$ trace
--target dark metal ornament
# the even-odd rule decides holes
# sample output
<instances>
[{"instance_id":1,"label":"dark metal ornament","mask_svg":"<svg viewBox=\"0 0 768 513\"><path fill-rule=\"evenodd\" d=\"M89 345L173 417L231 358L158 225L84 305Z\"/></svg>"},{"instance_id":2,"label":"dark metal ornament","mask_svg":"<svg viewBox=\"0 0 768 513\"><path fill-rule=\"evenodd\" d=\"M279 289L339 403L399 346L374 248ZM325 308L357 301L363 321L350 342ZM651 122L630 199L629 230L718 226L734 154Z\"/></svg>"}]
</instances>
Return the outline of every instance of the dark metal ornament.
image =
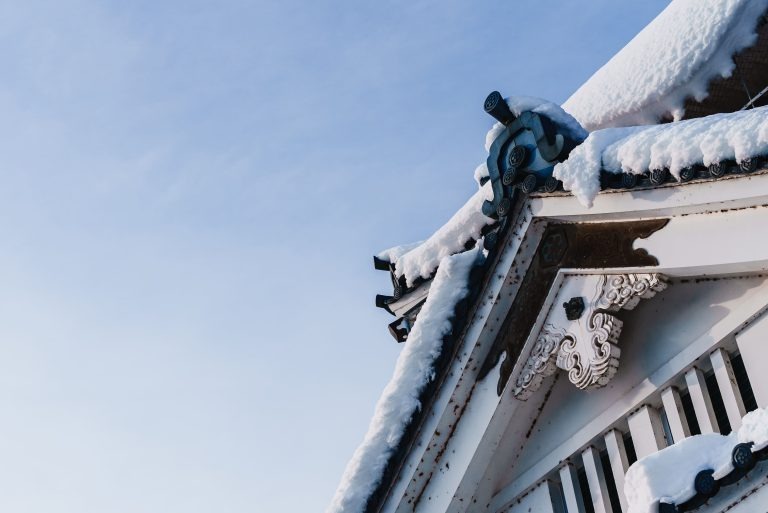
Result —
<instances>
[{"instance_id":1,"label":"dark metal ornament","mask_svg":"<svg viewBox=\"0 0 768 513\"><path fill-rule=\"evenodd\" d=\"M516 118L509 108L506 102L498 91L494 91L489 94L484 103L484 110L498 121L505 125L506 125Z\"/></svg>"},{"instance_id":2,"label":"dark metal ornament","mask_svg":"<svg viewBox=\"0 0 768 513\"><path fill-rule=\"evenodd\" d=\"M735 469L745 472L752 469L756 463L756 459L751 449L753 443L740 443L735 446L732 453L732 462Z\"/></svg>"},{"instance_id":3,"label":"dark metal ornament","mask_svg":"<svg viewBox=\"0 0 768 513\"><path fill-rule=\"evenodd\" d=\"M628 189L634 188L637 183L637 175L629 173L623 173L621 176L621 187Z\"/></svg>"},{"instance_id":4,"label":"dark metal ornament","mask_svg":"<svg viewBox=\"0 0 768 513\"><path fill-rule=\"evenodd\" d=\"M525 146L514 146L510 151L507 162L510 167L520 168L519 167L523 166L528 156L528 152Z\"/></svg>"},{"instance_id":5,"label":"dark metal ornament","mask_svg":"<svg viewBox=\"0 0 768 513\"><path fill-rule=\"evenodd\" d=\"M493 250L496 246L498 242L498 236L497 231L492 231L485 235L483 239L483 248L488 251Z\"/></svg>"},{"instance_id":6,"label":"dark metal ornament","mask_svg":"<svg viewBox=\"0 0 768 513\"><path fill-rule=\"evenodd\" d=\"M558 188L560 184L559 180L550 175L545 181L543 188L544 188L544 192L549 193L555 192Z\"/></svg>"},{"instance_id":7,"label":"dark metal ornament","mask_svg":"<svg viewBox=\"0 0 768 513\"><path fill-rule=\"evenodd\" d=\"M565 309L566 317L567 319L572 321L577 320L582 316L585 309L585 305L584 301L582 297L573 297L567 302L563 303L563 308Z\"/></svg>"},{"instance_id":8,"label":"dark metal ornament","mask_svg":"<svg viewBox=\"0 0 768 513\"><path fill-rule=\"evenodd\" d=\"M505 197L501 199L497 208L497 214L500 218L505 217L509 214L510 210L511 210L512 204L510 199Z\"/></svg>"},{"instance_id":9,"label":"dark metal ornament","mask_svg":"<svg viewBox=\"0 0 768 513\"><path fill-rule=\"evenodd\" d=\"M517 169L515 168L509 168L504 174L502 178L502 181L505 186L509 186L513 184L515 180L517 173Z\"/></svg>"},{"instance_id":10,"label":"dark metal ornament","mask_svg":"<svg viewBox=\"0 0 768 513\"><path fill-rule=\"evenodd\" d=\"M757 169L758 161L756 158L747 158L739 162L739 167L742 172L747 173L753 172Z\"/></svg>"},{"instance_id":11,"label":"dark metal ornament","mask_svg":"<svg viewBox=\"0 0 768 513\"><path fill-rule=\"evenodd\" d=\"M692 180L695 176L695 172L694 168L685 168L680 171L680 181L682 182L686 182Z\"/></svg>"},{"instance_id":12,"label":"dark metal ornament","mask_svg":"<svg viewBox=\"0 0 768 513\"><path fill-rule=\"evenodd\" d=\"M694 482L694 487L697 493L705 497L713 497L719 490L720 486L713 476L714 471L710 469L700 471L696 476Z\"/></svg>"},{"instance_id":13,"label":"dark metal ornament","mask_svg":"<svg viewBox=\"0 0 768 513\"><path fill-rule=\"evenodd\" d=\"M650 172L649 178L652 185L659 185L663 184L666 180L667 175L668 171L665 169L655 169Z\"/></svg>"},{"instance_id":14,"label":"dark metal ornament","mask_svg":"<svg viewBox=\"0 0 768 513\"><path fill-rule=\"evenodd\" d=\"M708 168L710 176L716 178L722 177L726 173L726 168L725 163L720 162L710 164Z\"/></svg>"},{"instance_id":15,"label":"dark metal ornament","mask_svg":"<svg viewBox=\"0 0 768 513\"><path fill-rule=\"evenodd\" d=\"M529 194L533 192L536 188L537 184L536 176L532 174L528 174L523 180L520 185L520 190L525 194Z\"/></svg>"}]
</instances>

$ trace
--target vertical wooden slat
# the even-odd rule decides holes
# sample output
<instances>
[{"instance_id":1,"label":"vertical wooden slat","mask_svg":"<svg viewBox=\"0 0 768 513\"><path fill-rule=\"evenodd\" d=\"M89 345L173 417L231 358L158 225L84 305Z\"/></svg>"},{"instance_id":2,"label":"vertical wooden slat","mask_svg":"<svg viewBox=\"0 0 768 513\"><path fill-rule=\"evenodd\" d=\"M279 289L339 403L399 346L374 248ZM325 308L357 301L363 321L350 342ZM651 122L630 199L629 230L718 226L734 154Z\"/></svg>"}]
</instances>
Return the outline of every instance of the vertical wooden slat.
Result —
<instances>
[{"instance_id":1,"label":"vertical wooden slat","mask_svg":"<svg viewBox=\"0 0 768 513\"><path fill-rule=\"evenodd\" d=\"M768 353L768 312L750 325L735 337L758 407L768 407L768 375L765 364Z\"/></svg>"},{"instance_id":2,"label":"vertical wooden slat","mask_svg":"<svg viewBox=\"0 0 768 513\"><path fill-rule=\"evenodd\" d=\"M581 492L581 488L579 484L576 468L569 462L568 462L560 468L559 473L566 506L568 513L585 513L584 499Z\"/></svg>"},{"instance_id":3,"label":"vertical wooden slat","mask_svg":"<svg viewBox=\"0 0 768 513\"><path fill-rule=\"evenodd\" d=\"M624 492L624 477L629 465L623 438L623 434L616 429L612 429L604 435L608 455L614 480L618 494L622 511L627 511L627 504Z\"/></svg>"},{"instance_id":4,"label":"vertical wooden slat","mask_svg":"<svg viewBox=\"0 0 768 513\"><path fill-rule=\"evenodd\" d=\"M741 425L741 419L746 413L744 405L732 367L728 354L723 349L719 348L710 354L710 360L713 366L714 372L732 430L737 430Z\"/></svg>"},{"instance_id":5,"label":"vertical wooden slat","mask_svg":"<svg viewBox=\"0 0 768 513\"><path fill-rule=\"evenodd\" d=\"M676 443L687 437L691 436L690 429L685 414L679 392L676 387L668 387L662 393L662 400L664 409L673 439L674 443Z\"/></svg>"},{"instance_id":6,"label":"vertical wooden slat","mask_svg":"<svg viewBox=\"0 0 768 513\"><path fill-rule=\"evenodd\" d=\"M718 424L707 388L704 375L702 371L695 367L686 372L685 377L687 386L699 426L702 434L719 432Z\"/></svg>"},{"instance_id":7,"label":"vertical wooden slat","mask_svg":"<svg viewBox=\"0 0 768 513\"><path fill-rule=\"evenodd\" d=\"M613 513L606 481L604 471L598 452L595 448L590 446L581 453L583 459L592 502L594 507L595 513Z\"/></svg>"},{"instance_id":8,"label":"vertical wooden slat","mask_svg":"<svg viewBox=\"0 0 768 513\"><path fill-rule=\"evenodd\" d=\"M648 405L643 405L641 408L629 416L628 421L630 431L638 459L654 453L661 449L665 446L663 428L659 414L654 408Z\"/></svg>"}]
</instances>

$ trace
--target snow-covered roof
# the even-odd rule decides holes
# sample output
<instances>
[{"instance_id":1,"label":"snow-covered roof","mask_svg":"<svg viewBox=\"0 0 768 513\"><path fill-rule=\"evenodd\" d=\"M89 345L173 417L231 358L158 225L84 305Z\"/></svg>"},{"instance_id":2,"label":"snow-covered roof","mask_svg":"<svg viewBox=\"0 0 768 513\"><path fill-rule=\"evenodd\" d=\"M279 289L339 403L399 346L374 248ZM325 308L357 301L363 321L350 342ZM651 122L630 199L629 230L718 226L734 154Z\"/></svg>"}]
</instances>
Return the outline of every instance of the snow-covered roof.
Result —
<instances>
[{"instance_id":1,"label":"snow-covered roof","mask_svg":"<svg viewBox=\"0 0 768 513\"><path fill-rule=\"evenodd\" d=\"M379 253L378 258L391 262L395 265L395 273L397 277L404 277L408 287L413 286L418 279L429 279L434 273L442 259L453 254L464 251L468 242L480 239L482 229L496 221L482 214L483 202L493 197L490 185L486 184L479 189L448 221L426 240L420 243L392 248Z\"/></svg>"},{"instance_id":2,"label":"snow-covered roof","mask_svg":"<svg viewBox=\"0 0 768 513\"><path fill-rule=\"evenodd\" d=\"M600 189L600 170L616 173L642 174L651 170L667 169L678 180L682 170L695 165L705 166L727 160L743 161L749 158L768 155L768 106L734 113L717 114L705 117L659 125L604 129L592 132L584 142L572 151L568 159L555 167L554 176L563 182L564 189L571 191L585 206L590 206Z\"/></svg>"},{"instance_id":3,"label":"snow-covered roof","mask_svg":"<svg viewBox=\"0 0 768 513\"><path fill-rule=\"evenodd\" d=\"M393 376L379 399L367 433L346 468L331 504L325 513L359 513L363 511L372 494L381 481L386 467L392 455L397 448L408 424L416 412L421 408L420 395L427 384L435 378L435 363L443 350L444 338L451 332L452 322L457 304L468 295L470 270L478 261L480 251L479 247L463 253L443 257L430 289L429 295L409 335L407 343L398 358Z\"/></svg>"},{"instance_id":4,"label":"snow-covered roof","mask_svg":"<svg viewBox=\"0 0 768 513\"><path fill-rule=\"evenodd\" d=\"M669 7L569 99L563 107L533 97L512 97L506 100L515 117L527 110L547 117L575 141L586 140L572 151L567 160L555 166L554 176L584 204L589 206L601 187L601 175L624 173L636 175L660 169L679 179L682 169L730 160L739 161L768 154L768 107L660 125L631 127L626 125L657 122L666 115L681 119L686 98L702 99L712 78L731 74L733 54L755 42L755 27L768 6L768 0L673 0ZM457 305L470 296L468 284L470 271L482 251L480 243L466 250L494 227L510 226L482 214L483 203L495 197L488 179L488 167L484 162L474 172L480 188L449 220L425 241L389 249L378 254L379 263L390 263L396 291L408 290L426 280L433 279L427 296L398 359L394 375L381 396L366 435L346 469L327 513L362 512L381 487L387 485L387 469L397 452L407 445L407 428L418 420L424 388L436 378L436 364L452 331ZM486 135L486 152L505 126L497 122ZM581 125L593 131L590 135Z\"/></svg>"},{"instance_id":5,"label":"snow-covered roof","mask_svg":"<svg viewBox=\"0 0 768 513\"><path fill-rule=\"evenodd\" d=\"M756 27L768 7L768 0L673 0L668 7L572 95L562 106L588 130L656 123L668 115L677 121L684 116L684 102L688 97L700 101L706 97L710 81L717 77L729 77L734 71L733 55L754 44L757 38Z\"/></svg>"}]
</instances>

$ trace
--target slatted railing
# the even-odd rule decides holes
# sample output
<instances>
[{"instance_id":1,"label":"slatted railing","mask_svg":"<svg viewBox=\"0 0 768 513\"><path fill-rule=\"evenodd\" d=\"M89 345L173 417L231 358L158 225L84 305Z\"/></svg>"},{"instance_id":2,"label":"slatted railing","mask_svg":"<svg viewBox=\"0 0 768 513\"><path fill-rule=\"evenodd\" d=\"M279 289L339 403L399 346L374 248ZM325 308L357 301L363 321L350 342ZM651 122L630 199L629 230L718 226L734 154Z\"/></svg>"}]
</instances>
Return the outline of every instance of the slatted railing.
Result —
<instances>
[{"instance_id":1,"label":"slatted railing","mask_svg":"<svg viewBox=\"0 0 768 513\"><path fill-rule=\"evenodd\" d=\"M537 486L506 510L510 513L529 510L532 503L544 513L624 513L628 510L623 490L625 470L637 459L656 452L691 435L718 432L724 434L738 428L744 415L757 408L755 392L760 392L768 396L768 390L753 391L753 382L768 382L763 376L749 375L739 350L741 346L730 353L722 348L718 348L678 375L670 384L649 397L610 429L550 472ZM750 353L755 348L748 345Z\"/></svg>"}]
</instances>

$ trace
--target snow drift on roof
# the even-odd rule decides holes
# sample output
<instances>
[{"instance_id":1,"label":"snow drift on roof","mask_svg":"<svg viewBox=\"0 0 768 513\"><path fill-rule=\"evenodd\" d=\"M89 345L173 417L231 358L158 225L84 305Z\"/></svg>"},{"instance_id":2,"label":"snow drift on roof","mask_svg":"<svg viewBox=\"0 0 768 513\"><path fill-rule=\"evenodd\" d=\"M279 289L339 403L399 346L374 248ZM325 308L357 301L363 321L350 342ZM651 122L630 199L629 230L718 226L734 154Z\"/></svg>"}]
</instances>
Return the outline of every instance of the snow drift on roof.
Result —
<instances>
[{"instance_id":1,"label":"snow drift on roof","mask_svg":"<svg viewBox=\"0 0 768 513\"><path fill-rule=\"evenodd\" d=\"M703 470L714 470L714 479L721 479L733 470L731 454L736 444L753 442L752 452L756 452L768 445L768 410L758 409L744 416L741 428L727 436L716 434L708 434L692 436L635 462L626 473L624 490L628 505L628 513L657 513L660 501L679 505L695 496L694 480L697 473Z\"/></svg>"},{"instance_id":2,"label":"snow drift on roof","mask_svg":"<svg viewBox=\"0 0 768 513\"><path fill-rule=\"evenodd\" d=\"M636 127L603 129L592 133L582 144L573 150L566 161L555 166L553 175L563 182L564 189L571 191L586 206L590 207L600 188L600 170L616 173L640 174L649 170L668 169L678 180L681 169L698 164L707 165L725 160L741 161L747 158L768 154L768 106L734 113L717 114L701 118L659 125Z\"/></svg>"},{"instance_id":3,"label":"snow drift on roof","mask_svg":"<svg viewBox=\"0 0 768 513\"><path fill-rule=\"evenodd\" d=\"M380 252L376 257L380 259L391 263L397 261L401 256L410 251L416 248L425 242L423 241L419 241L414 243L404 244L389 248Z\"/></svg>"},{"instance_id":4,"label":"snow drift on roof","mask_svg":"<svg viewBox=\"0 0 768 513\"><path fill-rule=\"evenodd\" d=\"M728 78L734 70L732 55L754 44L757 38L755 30L760 17L768 8L768 0L673 0L670 5L570 97L562 106L590 131L602 128L656 123L663 117L670 114L676 120L683 118L685 98L692 97L699 102L705 98L710 80L719 76Z\"/></svg>"},{"instance_id":5,"label":"snow drift on roof","mask_svg":"<svg viewBox=\"0 0 768 513\"><path fill-rule=\"evenodd\" d=\"M400 249L388 250L379 255L386 255L391 263L394 259L396 276L404 276L409 287L419 278L427 279L431 277L441 260L445 257L465 250L465 244L470 241L479 239L483 228L495 221L482 213L482 205L485 200L490 200L494 197L490 184L486 184L471 197L464 206L453 215L450 220L425 241L402 254L398 255Z\"/></svg>"},{"instance_id":6,"label":"snow drift on roof","mask_svg":"<svg viewBox=\"0 0 768 513\"><path fill-rule=\"evenodd\" d=\"M362 513L367 501L383 477L384 470L392 454L396 449L410 420L420 407L419 396L425 385L434 378L434 363L441 352L444 338L451 331L451 322L456 305L467 295L470 269L478 261L479 245L476 249L443 258L431 286L430 293L418 316L406 343L397 361L394 374L378 402L366 436L348 464L334 497L325 513Z\"/></svg>"}]
</instances>

